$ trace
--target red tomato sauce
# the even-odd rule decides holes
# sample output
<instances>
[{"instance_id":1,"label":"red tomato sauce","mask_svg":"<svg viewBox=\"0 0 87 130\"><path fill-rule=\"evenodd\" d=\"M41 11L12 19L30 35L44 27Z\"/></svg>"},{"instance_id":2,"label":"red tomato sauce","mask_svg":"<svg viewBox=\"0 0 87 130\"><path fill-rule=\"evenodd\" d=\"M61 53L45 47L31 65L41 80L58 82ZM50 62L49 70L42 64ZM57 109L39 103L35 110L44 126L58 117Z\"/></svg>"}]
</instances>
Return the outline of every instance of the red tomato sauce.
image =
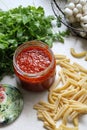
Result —
<instances>
[{"instance_id":1,"label":"red tomato sauce","mask_svg":"<svg viewBox=\"0 0 87 130\"><path fill-rule=\"evenodd\" d=\"M17 64L21 70L27 73L29 73L34 74L40 72L44 70L50 65L51 61L50 57L49 56L47 51L45 50L44 52L44 49L39 47L30 47L26 49L25 49L18 55L16 61L17 59Z\"/></svg>"}]
</instances>

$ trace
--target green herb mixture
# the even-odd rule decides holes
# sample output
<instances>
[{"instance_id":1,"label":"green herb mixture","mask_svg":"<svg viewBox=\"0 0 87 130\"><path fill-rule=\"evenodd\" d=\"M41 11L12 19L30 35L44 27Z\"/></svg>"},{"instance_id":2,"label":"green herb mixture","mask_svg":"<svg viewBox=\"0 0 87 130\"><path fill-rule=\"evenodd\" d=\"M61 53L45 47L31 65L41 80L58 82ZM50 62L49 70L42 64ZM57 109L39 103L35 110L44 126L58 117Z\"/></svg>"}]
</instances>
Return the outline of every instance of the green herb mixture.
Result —
<instances>
[{"instance_id":1,"label":"green herb mixture","mask_svg":"<svg viewBox=\"0 0 87 130\"><path fill-rule=\"evenodd\" d=\"M13 54L16 48L21 44L27 41L32 40L40 40L46 43L51 47L54 40L58 40L63 43L64 41L63 37L68 34L66 33L68 32L59 32L54 34L52 30L52 26L51 21L55 19L53 16L47 16L46 18L44 10L42 7L35 8L37 7L32 6L24 7L20 6L16 8L8 11L4 11L0 10L0 76L1 78L3 73L8 74L13 72L12 62L13 56Z\"/></svg>"}]
</instances>

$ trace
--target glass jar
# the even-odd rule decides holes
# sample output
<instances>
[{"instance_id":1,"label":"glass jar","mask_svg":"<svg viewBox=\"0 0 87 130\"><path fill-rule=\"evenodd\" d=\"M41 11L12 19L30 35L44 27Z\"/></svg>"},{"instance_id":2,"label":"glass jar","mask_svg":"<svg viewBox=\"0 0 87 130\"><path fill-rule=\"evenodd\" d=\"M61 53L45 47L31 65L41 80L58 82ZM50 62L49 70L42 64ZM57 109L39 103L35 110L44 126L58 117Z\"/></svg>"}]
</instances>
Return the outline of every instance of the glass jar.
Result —
<instances>
[{"instance_id":1,"label":"glass jar","mask_svg":"<svg viewBox=\"0 0 87 130\"><path fill-rule=\"evenodd\" d=\"M46 44L40 41L30 41L20 45L16 50L13 57L13 63L14 71L18 80L23 88L27 90L34 91L42 91L48 89L53 83L55 79L56 69L56 63L55 58L52 51L51 50Z\"/></svg>"}]
</instances>

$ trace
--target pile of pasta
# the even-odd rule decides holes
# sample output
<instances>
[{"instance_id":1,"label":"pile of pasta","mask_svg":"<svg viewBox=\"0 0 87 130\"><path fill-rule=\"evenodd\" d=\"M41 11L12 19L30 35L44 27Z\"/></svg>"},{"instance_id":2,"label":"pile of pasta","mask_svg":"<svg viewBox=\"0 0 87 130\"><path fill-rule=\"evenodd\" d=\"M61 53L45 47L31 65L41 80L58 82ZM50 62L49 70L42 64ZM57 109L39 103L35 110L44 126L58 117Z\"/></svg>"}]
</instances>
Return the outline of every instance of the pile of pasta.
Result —
<instances>
[{"instance_id":1,"label":"pile of pasta","mask_svg":"<svg viewBox=\"0 0 87 130\"><path fill-rule=\"evenodd\" d=\"M37 115L38 119L42 120L44 124L44 127L48 130L78 130L79 128L79 116L87 113L87 70L77 63L71 63L70 59L69 59L64 55L55 55L57 65L60 66L60 69L57 74L58 74L58 78L57 78L52 86L49 90L48 95L48 101L40 101L36 104L34 105L34 109L38 110L37 111ZM61 120L61 124L58 126L57 127L58 123L56 123L60 120ZM68 125L69 123L73 125L74 126L70 126Z\"/></svg>"}]
</instances>

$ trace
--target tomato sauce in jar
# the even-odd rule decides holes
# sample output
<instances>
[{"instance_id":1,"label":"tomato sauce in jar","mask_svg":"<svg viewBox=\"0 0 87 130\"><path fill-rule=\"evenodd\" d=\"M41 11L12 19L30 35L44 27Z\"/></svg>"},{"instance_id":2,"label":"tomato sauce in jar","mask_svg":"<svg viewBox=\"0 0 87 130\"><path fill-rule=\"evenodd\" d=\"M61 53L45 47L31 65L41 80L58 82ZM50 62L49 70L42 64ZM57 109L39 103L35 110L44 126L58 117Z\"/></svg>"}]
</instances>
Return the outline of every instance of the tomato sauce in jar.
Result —
<instances>
[{"instance_id":1,"label":"tomato sauce in jar","mask_svg":"<svg viewBox=\"0 0 87 130\"><path fill-rule=\"evenodd\" d=\"M14 54L13 61L14 70L17 77L20 82L22 87L25 89L33 91L42 91L48 89L53 83L55 79L56 68L56 64L54 56L51 50L46 44L39 41L29 41L31 42L27 42L19 46L16 50Z\"/></svg>"}]
</instances>

